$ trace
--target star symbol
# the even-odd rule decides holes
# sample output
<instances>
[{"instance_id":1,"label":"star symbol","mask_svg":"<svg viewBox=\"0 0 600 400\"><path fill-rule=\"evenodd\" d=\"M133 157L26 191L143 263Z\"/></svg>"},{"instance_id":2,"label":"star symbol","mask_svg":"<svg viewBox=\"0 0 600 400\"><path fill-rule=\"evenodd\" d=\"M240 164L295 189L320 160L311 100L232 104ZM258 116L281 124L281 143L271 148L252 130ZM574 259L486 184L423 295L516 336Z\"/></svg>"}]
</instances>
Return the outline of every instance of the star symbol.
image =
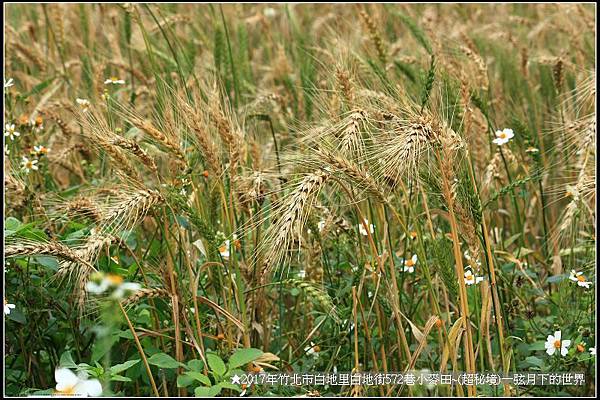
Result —
<instances>
[{"instance_id":1,"label":"star symbol","mask_svg":"<svg viewBox=\"0 0 600 400\"><path fill-rule=\"evenodd\" d=\"M231 377L231 383L234 384L239 384L241 383L240 378L240 376L236 374Z\"/></svg>"}]
</instances>

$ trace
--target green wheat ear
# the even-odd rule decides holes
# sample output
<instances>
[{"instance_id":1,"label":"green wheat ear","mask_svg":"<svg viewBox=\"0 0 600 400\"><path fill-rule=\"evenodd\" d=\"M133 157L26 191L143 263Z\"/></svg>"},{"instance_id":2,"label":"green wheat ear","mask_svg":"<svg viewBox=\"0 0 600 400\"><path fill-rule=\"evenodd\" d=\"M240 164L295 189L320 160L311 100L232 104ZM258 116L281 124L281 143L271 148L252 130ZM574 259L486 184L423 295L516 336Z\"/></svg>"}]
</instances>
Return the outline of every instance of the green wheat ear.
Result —
<instances>
[{"instance_id":1,"label":"green wheat ear","mask_svg":"<svg viewBox=\"0 0 600 400\"><path fill-rule=\"evenodd\" d=\"M297 288L309 299L323 311L330 316L337 323L341 322L337 314L336 308L331 297L323 290L308 282L293 278L282 280L281 284L285 286Z\"/></svg>"},{"instance_id":2,"label":"green wheat ear","mask_svg":"<svg viewBox=\"0 0 600 400\"><path fill-rule=\"evenodd\" d=\"M430 43L428 38L424 31L420 28L414 20L408 16L404 14L397 12L396 15L400 17L418 43L431 55L433 55L433 51Z\"/></svg>"},{"instance_id":3,"label":"green wheat ear","mask_svg":"<svg viewBox=\"0 0 600 400\"><path fill-rule=\"evenodd\" d=\"M451 298L457 298L458 294L458 284L455 273L454 266L453 246L451 240L450 240L444 236L439 236L432 244L432 249L436 260L438 260L439 273L442 280L448 291Z\"/></svg>"},{"instance_id":4,"label":"green wheat ear","mask_svg":"<svg viewBox=\"0 0 600 400\"><path fill-rule=\"evenodd\" d=\"M432 53L431 58L430 67L428 71L426 80L424 88L421 99L421 112L427 104L429 100L435 79L435 57Z\"/></svg>"}]
</instances>

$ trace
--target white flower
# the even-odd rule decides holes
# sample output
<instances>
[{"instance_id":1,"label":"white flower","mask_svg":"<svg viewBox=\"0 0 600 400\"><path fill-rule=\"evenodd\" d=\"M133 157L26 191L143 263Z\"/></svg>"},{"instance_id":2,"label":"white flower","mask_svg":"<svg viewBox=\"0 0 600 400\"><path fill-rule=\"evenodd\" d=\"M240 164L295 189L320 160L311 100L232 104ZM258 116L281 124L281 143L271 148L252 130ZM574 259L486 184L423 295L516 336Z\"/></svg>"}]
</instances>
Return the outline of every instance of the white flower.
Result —
<instances>
[{"instance_id":1,"label":"white flower","mask_svg":"<svg viewBox=\"0 0 600 400\"><path fill-rule=\"evenodd\" d=\"M548 335L547 340L545 344L546 351L548 355L553 355L557 349L560 349L560 355L565 356L568 352L567 348L571 345L571 340L561 340L561 331L557 331L552 335Z\"/></svg>"},{"instance_id":2,"label":"white flower","mask_svg":"<svg viewBox=\"0 0 600 400\"><path fill-rule=\"evenodd\" d=\"M221 255L224 259L228 259L230 256L230 240L225 240L225 241L218 249Z\"/></svg>"},{"instance_id":3,"label":"white flower","mask_svg":"<svg viewBox=\"0 0 600 400\"><path fill-rule=\"evenodd\" d=\"M97 273L96 276L86 283L86 290L91 293L96 294L101 294L112 288L113 290L111 297L116 299L120 299L131 292L135 292L141 289L141 285L139 283L127 282L126 283L121 275Z\"/></svg>"},{"instance_id":4,"label":"white flower","mask_svg":"<svg viewBox=\"0 0 600 400\"><path fill-rule=\"evenodd\" d=\"M484 278L479 276L480 277L476 277L471 270L467 270L464 275L465 285L470 285L477 284L484 280Z\"/></svg>"},{"instance_id":5,"label":"white flower","mask_svg":"<svg viewBox=\"0 0 600 400\"><path fill-rule=\"evenodd\" d=\"M109 287L110 285L108 281L104 279L99 283L97 283L92 281L88 281L86 284L86 291L87 291L94 294L101 294L105 292Z\"/></svg>"},{"instance_id":6,"label":"white flower","mask_svg":"<svg viewBox=\"0 0 600 400\"><path fill-rule=\"evenodd\" d=\"M304 350L306 353L306 355L311 355L316 358L319 356L320 348L317 344L316 346L311 340L310 345L310 346L305 347Z\"/></svg>"},{"instance_id":7,"label":"white flower","mask_svg":"<svg viewBox=\"0 0 600 400\"><path fill-rule=\"evenodd\" d=\"M15 307L15 305L7 302L6 298L4 298L4 313L5 315L9 315L11 313L11 309L14 309Z\"/></svg>"},{"instance_id":8,"label":"white flower","mask_svg":"<svg viewBox=\"0 0 600 400\"><path fill-rule=\"evenodd\" d=\"M91 104L90 104L89 100L80 98L76 98L76 102L81 106L82 110L82 112L87 112Z\"/></svg>"},{"instance_id":9,"label":"white flower","mask_svg":"<svg viewBox=\"0 0 600 400\"><path fill-rule=\"evenodd\" d=\"M502 130L497 130L495 134L496 138L492 142L500 146L505 144L509 142L514 136L513 130L511 129L506 128Z\"/></svg>"},{"instance_id":10,"label":"white flower","mask_svg":"<svg viewBox=\"0 0 600 400\"><path fill-rule=\"evenodd\" d=\"M412 273L414 272L414 268L417 262L417 255L415 254L410 259L406 260L404 259L400 259L403 264L403 272L407 272Z\"/></svg>"},{"instance_id":11,"label":"white flower","mask_svg":"<svg viewBox=\"0 0 600 400\"><path fill-rule=\"evenodd\" d=\"M88 397L86 396L99 397L102 393L102 387L100 383L97 379L87 379L87 373L81 372L77 375L67 368L59 368L55 370L55 379L57 383L55 387L56 391L54 395L79 396Z\"/></svg>"},{"instance_id":12,"label":"white flower","mask_svg":"<svg viewBox=\"0 0 600 400\"><path fill-rule=\"evenodd\" d=\"M34 119L32 119L29 121L29 125L34 128L35 132L39 132L43 130L44 129L43 125L43 121L42 117L39 116Z\"/></svg>"},{"instance_id":13,"label":"white flower","mask_svg":"<svg viewBox=\"0 0 600 400\"><path fill-rule=\"evenodd\" d=\"M583 272L576 272L575 270L571 270L571 273L569 279L574 282L576 282L578 286L583 287L587 289L593 284L585 279L587 278L583 275Z\"/></svg>"},{"instance_id":14,"label":"white flower","mask_svg":"<svg viewBox=\"0 0 600 400\"><path fill-rule=\"evenodd\" d=\"M297 275L299 278L304 279L306 276L306 271L303 269L299 271Z\"/></svg>"},{"instance_id":15,"label":"white flower","mask_svg":"<svg viewBox=\"0 0 600 400\"><path fill-rule=\"evenodd\" d=\"M374 232L374 227L371 223L370 225L368 219L364 219L364 224L360 222L358 226L360 234L364 236L368 236L367 230L365 229L364 225L365 225L369 226L369 230L372 235Z\"/></svg>"},{"instance_id":16,"label":"white flower","mask_svg":"<svg viewBox=\"0 0 600 400\"><path fill-rule=\"evenodd\" d=\"M9 137L12 140L16 139L14 138L20 136L20 132L16 131L15 124L6 124L5 127L4 135L5 137Z\"/></svg>"},{"instance_id":17,"label":"white flower","mask_svg":"<svg viewBox=\"0 0 600 400\"><path fill-rule=\"evenodd\" d=\"M277 11L274 8L268 7L263 10L263 13L266 17L271 18L275 17L277 15Z\"/></svg>"},{"instance_id":18,"label":"white flower","mask_svg":"<svg viewBox=\"0 0 600 400\"><path fill-rule=\"evenodd\" d=\"M114 298L119 299L123 298L126 295L132 292L136 292L140 290L142 286L138 283L130 282L125 282L118 286L117 287L111 296Z\"/></svg>"},{"instance_id":19,"label":"white flower","mask_svg":"<svg viewBox=\"0 0 600 400\"><path fill-rule=\"evenodd\" d=\"M45 155L48 153L49 149L42 145L35 145L33 149L34 154L35 154L38 156Z\"/></svg>"},{"instance_id":20,"label":"white flower","mask_svg":"<svg viewBox=\"0 0 600 400\"><path fill-rule=\"evenodd\" d=\"M121 85L125 84L125 81L116 77L112 76L104 81L105 86L106 85L108 84Z\"/></svg>"},{"instance_id":21,"label":"white flower","mask_svg":"<svg viewBox=\"0 0 600 400\"><path fill-rule=\"evenodd\" d=\"M318 228L319 232L322 232L326 225L326 221L324 220L320 220L318 223Z\"/></svg>"},{"instance_id":22,"label":"white flower","mask_svg":"<svg viewBox=\"0 0 600 400\"><path fill-rule=\"evenodd\" d=\"M4 88L6 88L10 87L14 85L14 80L12 78L8 78L10 79L4 81Z\"/></svg>"},{"instance_id":23,"label":"white flower","mask_svg":"<svg viewBox=\"0 0 600 400\"><path fill-rule=\"evenodd\" d=\"M39 168L37 164L39 160L35 159L30 160L28 157L24 156L23 155L21 165L27 174L28 173L32 170L38 170Z\"/></svg>"},{"instance_id":24,"label":"white flower","mask_svg":"<svg viewBox=\"0 0 600 400\"><path fill-rule=\"evenodd\" d=\"M596 355L596 351L595 347L590 347L589 349L590 355L596 356L594 355Z\"/></svg>"},{"instance_id":25,"label":"white flower","mask_svg":"<svg viewBox=\"0 0 600 400\"><path fill-rule=\"evenodd\" d=\"M535 147L531 146L530 146L524 151L529 154L535 154L539 153L539 149Z\"/></svg>"}]
</instances>

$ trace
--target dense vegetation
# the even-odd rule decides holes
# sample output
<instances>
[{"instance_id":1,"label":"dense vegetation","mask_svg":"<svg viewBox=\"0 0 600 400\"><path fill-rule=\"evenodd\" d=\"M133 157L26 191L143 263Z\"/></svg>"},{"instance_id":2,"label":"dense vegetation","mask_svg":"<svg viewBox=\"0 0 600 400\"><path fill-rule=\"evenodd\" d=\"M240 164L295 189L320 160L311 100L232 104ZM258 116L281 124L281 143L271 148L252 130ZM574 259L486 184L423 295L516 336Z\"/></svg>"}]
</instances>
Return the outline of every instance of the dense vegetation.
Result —
<instances>
[{"instance_id":1,"label":"dense vegetation","mask_svg":"<svg viewBox=\"0 0 600 400\"><path fill-rule=\"evenodd\" d=\"M6 4L4 92L5 390L8 395L67 393L139 396L277 395L392 396L590 396L595 392L595 143L595 6L570 4L439 5L209 4ZM231 382L231 375L244 372L403 372L420 370L482 372L584 372L586 384L570 386L458 385L242 386Z\"/></svg>"}]
</instances>

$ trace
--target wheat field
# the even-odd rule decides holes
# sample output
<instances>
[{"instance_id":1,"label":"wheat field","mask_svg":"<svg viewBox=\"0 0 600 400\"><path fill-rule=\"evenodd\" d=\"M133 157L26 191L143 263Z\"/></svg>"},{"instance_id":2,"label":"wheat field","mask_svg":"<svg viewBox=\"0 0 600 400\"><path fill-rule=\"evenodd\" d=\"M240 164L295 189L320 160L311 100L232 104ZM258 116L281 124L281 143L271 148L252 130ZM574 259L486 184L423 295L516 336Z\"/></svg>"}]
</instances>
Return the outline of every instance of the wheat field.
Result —
<instances>
[{"instance_id":1,"label":"wheat field","mask_svg":"<svg viewBox=\"0 0 600 400\"><path fill-rule=\"evenodd\" d=\"M210 396L357 397L593 396L596 391L596 6L592 4L299 4L8 3L4 5L4 392L10 396L206 397ZM412 381L409 377L455 374L572 374L574 381L531 385L526 382ZM264 384L252 378L275 375L404 374L404 381L302 381L298 384Z\"/></svg>"}]
</instances>

